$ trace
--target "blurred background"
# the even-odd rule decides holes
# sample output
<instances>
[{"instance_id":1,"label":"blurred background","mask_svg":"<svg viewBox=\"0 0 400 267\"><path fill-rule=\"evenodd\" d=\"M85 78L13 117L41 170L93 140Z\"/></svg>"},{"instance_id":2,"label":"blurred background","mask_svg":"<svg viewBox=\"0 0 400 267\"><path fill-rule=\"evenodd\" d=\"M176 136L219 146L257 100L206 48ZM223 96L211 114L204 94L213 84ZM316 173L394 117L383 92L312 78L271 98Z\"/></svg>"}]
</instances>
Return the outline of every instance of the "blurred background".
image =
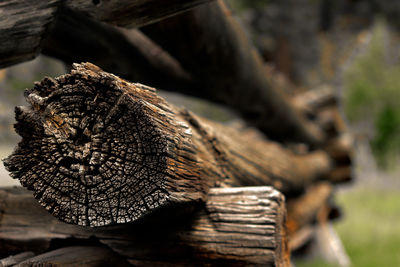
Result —
<instances>
[{"instance_id":1,"label":"blurred background","mask_svg":"<svg viewBox=\"0 0 400 267\"><path fill-rule=\"evenodd\" d=\"M343 217L334 226L338 233L353 266L400 266L400 228L397 224L400 219L400 19L400 5L397 1L327 0L281 0L249 1L229 0L229 4L234 14L247 31L249 37L263 57L268 71L282 75L287 79L299 90L324 86L331 86L339 97L341 110L355 139L353 172L356 179L350 184L339 187L336 196L336 201L343 209ZM13 110L16 105L24 105L23 89L33 86L33 82L41 80L45 76L56 76L66 73L69 67L57 60L42 55L31 61L0 70L0 159L9 155L19 140L13 129ZM171 102L212 119L227 122L235 119L235 114L220 106L178 94L160 91L161 95ZM337 266L315 256L295 260L296 266ZM2 164L0 164L0 186L18 185L18 181L9 177Z\"/></svg>"}]
</instances>

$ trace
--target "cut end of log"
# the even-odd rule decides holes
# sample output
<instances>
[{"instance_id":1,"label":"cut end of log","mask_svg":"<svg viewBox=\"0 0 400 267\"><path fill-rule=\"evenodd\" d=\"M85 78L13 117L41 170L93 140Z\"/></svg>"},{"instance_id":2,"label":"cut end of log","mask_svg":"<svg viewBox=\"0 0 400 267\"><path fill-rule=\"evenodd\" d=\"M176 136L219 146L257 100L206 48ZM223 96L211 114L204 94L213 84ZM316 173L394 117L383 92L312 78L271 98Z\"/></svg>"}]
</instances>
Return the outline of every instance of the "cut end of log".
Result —
<instances>
[{"instance_id":1,"label":"cut end of log","mask_svg":"<svg viewBox=\"0 0 400 267\"><path fill-rule=\"evenodd\" d=\"M16 107L16 132L23 137L16 150L3 163L13 178L19 179L22 185L33 191L40 204L55 216L65 222L88 226L100 226L133 221L169 202L169 192L166 188L169 162L175 158L175 147L179 140L172 140L168 135L168 131L161 131L160 127L168 123L168 111L162 99L156 96L153 89L142 85L129 83L88 63L74 64L71 74L64 75L55 79L45 78L32 89L27 89L25 95L30 107ZM182 135L188 134L182 125Z\"/></svg>"}]
</instances>

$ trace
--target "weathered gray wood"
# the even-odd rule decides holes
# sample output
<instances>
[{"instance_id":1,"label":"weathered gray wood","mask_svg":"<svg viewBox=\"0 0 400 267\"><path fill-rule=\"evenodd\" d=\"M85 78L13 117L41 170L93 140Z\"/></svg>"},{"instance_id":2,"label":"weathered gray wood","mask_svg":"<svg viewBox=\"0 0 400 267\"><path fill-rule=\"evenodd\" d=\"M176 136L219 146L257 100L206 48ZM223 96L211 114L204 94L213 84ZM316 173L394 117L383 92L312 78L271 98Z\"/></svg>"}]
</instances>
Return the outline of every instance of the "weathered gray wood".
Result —
<instances>
[{"instance_id":1,"label":"weathered gray wood","mask_svg":"<svg viewBox=\"0 0 400 267\"><path fill-rule=\"evenodd\" d=\"M240 186L271 185L288 195L301 191L308 185L331 170L330 158L323 152L319 151L303 155L294 154L277 143L253 138L232 128L203 119L185 110L176 108L157 96L154 89L140 84L129 83L88 63L75 65L70 74L53 79L46 78L32 89L25 91L30 106L16 108L16 131L23 138L14 153L3 162L14 178L18 178L22 185L33 191L40 204L55 216L67 222L82 225L99 226L133 221L161 207L205 200L209 187L220 186Z\"/></svg>"},{"instance_id":2,"label":"weathered gray wood","mask_svg":"<svg viewBox=\"0 0 400 267\"><path fill-rule=\"evenodd\" d=\"M62 1L56 0L39 0L31 1L9 0L0 1L0 68L32 59L38 55L40 51L42 41L49 28L57 10L57 5Z\"/></svg>"},{"instance_id":3,"label":"weathered gray wood","mask_svg":"<svg viewBox=\"0 0 400 267\"><path fill-rule=\"evenodd\" d=\"M205 98L228 105L239 112L246 121L260 129L271 139L298 141L304 142L316 146L324 141L324 133L298 110L285 95L281 92L267 79L262 60L242 29L225 6L223 1L216 2L204 5L180 15L143 28L144 33L159 44L181 63L184 69L190 73L195 80L196 85L191 88L183 88L183 93Z\"/></svg>"},{"instance_id":4,"label":"weathered gray wood","mask_svg":"<svg viewBox=\"0 0 400 267\"><path fill-rule=\"evenodd\" d=\"M42 42L45 38L51 27L59 10L65 7L72 9L94 19L115 25L127 27L137 27L169 17L211 0L176 0L172 1L158 0L137 0L133 1L129 0L72 0L68 1L52 0L49 1L45 0L25 1L15 0L5 0L0 2L0 68L8 66L32 59L40 52Z\"/></svg>"},{"instance_id":5,"label":"weathered gray wood","mask_svg":"<svg viewBox=\"0 0 400 267\"><path fill-rule=\"evenodd\" d=\"M98 246L70 246L50 251L43 254L32 257L16 265L16 267L46 266L57 267L87 267L110 266L119 266L124 267L131 266L128 262L118 255L107 248Z\"/></svg>"},{"instance_id":6,"label":"weathered gray wood","mask_svg":"<svg viewBox=\"0 0 400 267\"><path fill-rule=\"evenodd\" d=\"M34 256L34 253L32 252L23 252L18 254L10 256L9 256L6 258L0 260L0 267L6 267L15 265L25 260ZM2 254L5 253L3 250Z\"/></svg>"},{"instance_id":7,"label":"weathered gray wood","mask_svg":"<svg viewBox=\"0 0 400 267\"><path fill-rule=\"evenodd\" d=\"M164 218L150 219L132 224L125 224L116 226L95 228L82 227L63 223L51 216L40 206L29 192L22 188L0 189L0 210L2 215L0 219L0 248L2 252L7 251L11 254L30 248L37 253L42 253L49 249L51 245L57 243L58 247L82 245L86 243L97 247L101 245L106 246L136 266L203 266L208 265L217 266L289 266L289 254L287 246L285 223L285 208L283 195L271 187L246 187L242 188L211 188L208 200L204 207L194 214L180 218L175 218L168 212ZM103 254L101 249L98 254ZM40 259L46 258L42 255Z\"/></svg>"}]
</instances>

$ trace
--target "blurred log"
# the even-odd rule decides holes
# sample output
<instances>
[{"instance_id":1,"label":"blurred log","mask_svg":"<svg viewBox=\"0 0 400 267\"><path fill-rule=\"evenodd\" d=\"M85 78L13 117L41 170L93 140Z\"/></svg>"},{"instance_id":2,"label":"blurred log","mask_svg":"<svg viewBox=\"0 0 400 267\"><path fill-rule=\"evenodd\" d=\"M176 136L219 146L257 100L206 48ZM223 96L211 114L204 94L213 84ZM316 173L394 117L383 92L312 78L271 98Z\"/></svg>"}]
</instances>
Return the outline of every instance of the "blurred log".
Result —
<instances>
[{"instance_id":1,"label":"blurred log","mask_svg":"<svg viewBox=\"0 0 400 267\"><path fill-rule=\"evenodd\" d=\"M117 266L126 267L131 265L122 258L115 253L108 249L103 247L81 246L74 246L70 247L66 247L58 249L27 259L24 261L19 263L18 266L24 267L25 266L47 266L58 267L65 266L86 267L109 266Z\"/></svg>"},{"instance_id":2,"label":"blurred log","mask_svg":"<svg viewBox=\"0 0 400 267\"><path fill-rule=\"evenodd\" d=\"M288 227L288 231L290 238L296 232L302 228L312 223L316 222L318 213L327 206L327 202L333 191L333 187L330 183L326 182L321 182L314 185L312 185L308 188L306 193L301 196L300 197L288 200L287 207L288 216L287 223Z\"/></svg>"},{"instance_id":3,"label":"blurred log","mask_svg":"<svg viewBox=\"0 0 400 267\"><path fill-rule=\"evenodd\" d=\"M300 93L295 96L293 100L294 104L301 109L305 109L309 112L316 113L318 109L322 107L336 105L337 103L337 98L332 87L326 85L304 92Z\"/></svg>"},{"instance_id":4,"label":"blurred log","mask_svg":"<svg viewBox=\"0 0 400 267\"><path fill-rule=\"evenodd\" d=\"M13 154L3 161L13 178L18 178L22 185L33 191L40 204L55 216L64 221L81 225L99 226L133 221L161 207L205 200L209 187L220 186L240 186L271 185L288 195L300 192L311 183L331 170L330 158L323 152L317 151L304 155L297 155L274 142L252 139L234 129L201 118L187 111L174 107L156 95L154 89L140 84L129 83L88 63L75 65L70 74L53 79L46 78L32 89L26 90L26 97L31 107L16 107L17 123L15 127L22 140Z\"/></svg>"},{"instance_id":5,"label":"blurred log","mask_svg":"<svg viewBox=\"0 0 400 267\"><path fill-rule=\"evenodd\" d=\"M314 239L315 244L313 244L318 254L318 258L320 258L329 263L335 266L344 267L351 266L351 262L349 256L348 256L341 240L331 223L325 221L325 222L317 224Z\"/></svg>"},{"instance_id":6,"label":"blurred log","mask_svg":"<svg viewBox=\"0 0 400 267\"><path fill-rule=\"evenodd\" d=\"M261 57L257 53L241 28L222 1L215 3L207 4L188 12L142 29L148 36L166 50L181 63L183 68L190 73L197 85L182 92L228 105L239 112L246 121L262 130L268 137L278 140L301 141L315 146L323 142L325 136L318 127L306 119L284 94L271 85L266 76Z\"/></svg>"},{"instance_id":7,"label":"blurred log","mask_svg":"<svg viewBox=\"0 0 400 267\"><path fill-rule=\"evenodd\" d=\"M99 0L77 0L63 1L55 0L47 1L43 0L33 1L5 0L0 3L0 8L2 15L0 19L0 68L6 67L15 64L32 59L37 56L41 49L41 44L50 29L58 10L61 6L65 6L94 19L115 25L127 27L136 27L155 22L160 20L180 13L203 3L209 2L211 0L178 0L165 2L164 0L111 0L107 1Z\"/></svg>"},{"instance_id":8,"label":"blurred log","mask_svg":"<svg viewBox=\"0 0 400 267\"><path fill-rule=\"evenodd\" d=\"M132 224L95 228L82 227L63 223L51 216L42 209L30 193L22 188L0 189L0 210L2 215L0 219L0 252L5 253L15 253L29 248L38 253L55 249L51 247L79 246L86 245L91 246L80 251L76 248L66 248L41 255L27 262L52 262L65 263L74 253L65 253L69 250L77 250L77 257L90 253L96 259L102 259L104 255L110 255L107 247L135 266L194 266L200 265L225 266L289 266L289 256L285 228L285 208L282 194L270 187L249 187L245 188L211 188L206 206L191 216L186 216L184 220L172 217L169 213Z\"/></svg>"},{"instance_id":9,"label":"blurred log","mask_svg":"<svg viewBox=\"0 0 400 267\"><path fill-rule=\"evenodd\" d=\"M16 255L8 256L7 258L1 259L0 260L0 267L4 267L13 266L25 260L34 256L34 253L32 252L23 252Z\"/></svg>"},{"instance_id":10,"label":"blurred log","mask_svg":"<svg viewBox=\"0 0 400 267\"><path fill-rule=\"evenodd\" d=\"M65 5L73 10L80 12L96 20L101 21L118 26L127 27L137 27L156 22L183 12L204 3L212 1L210 0L175 0L171 1L159 0L110 0L106 1L100 0L70 0L65 3Z\"/></svg>"},{"instance_id":11,"label":"blurred log","mask_svg":"<svg viewBox=\"0 0 400 267\"><path fill-rule=\"evenodd\" d=\"M129 80L167 89L189 87L188 83L190 79L190 75L186 72L182 68L178 62L156 44L136 29L127 30L122 28L118 29L114 27L91 19L81 14L63 7L56 19L52 30L43 42L43 54L54 57L70 65L76 62L91 62L99 66L103 69Z\"/></svg>"}]
</instances>

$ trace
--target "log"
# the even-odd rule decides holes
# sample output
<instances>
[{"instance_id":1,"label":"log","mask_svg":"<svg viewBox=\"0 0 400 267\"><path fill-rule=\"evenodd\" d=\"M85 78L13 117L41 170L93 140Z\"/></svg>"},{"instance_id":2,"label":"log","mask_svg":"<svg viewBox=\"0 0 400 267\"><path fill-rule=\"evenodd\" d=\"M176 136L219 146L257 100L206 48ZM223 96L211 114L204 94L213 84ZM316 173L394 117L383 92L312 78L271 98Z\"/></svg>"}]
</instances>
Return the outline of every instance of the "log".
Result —
<instances>
[{"instance_id":1,"label":"log","mask_svg":"<svg viewBox=\"0 0 400 267\"><path fill-rule=\"evenodd\" d=\"M91 62L97 65L106 71L111 72L125 79L142 83L155 87L163 89L182 88L189 87L190 75L181 67L179 63L161 48L138 30L118 28L99 22L64 7L58 14L54 23L52 30L48 35L43 42L42 53L49 56L62 60L66 64L71 65L75 62Z\"/></svg>"},{"instance_id":2,"label":"log","mask_svg":"<svg viewBox=\"0 0 400 267\"><path fill-rule=\"evenodd\" d=\"M8 66L32 59L39 54L42 40L44 36L48 31L60 1L56 0L21 1L17 0L5 0L0 2L0 10L1 14L0 19L0 69Z\"/></svg>"},{"instance_id":3,"label":"log","mask_svg":"<svg viewBox=\"0 0 400 267\"><path fill-rule=\"evenodd\" d=\"M64 223L51 216L38 204L29 191L19 187L0 189L0 210L2 215L0 219L0 252L5 253L16 253L29 249L39 254L59 248L74 246L89 246L89 250L102 259L103 249L110 249L124 259L137 266L289 266L289 253L286 240L284 196L271 187L215 188L211 189L206 205L190 216L186 216L184 220L172 217L168 213L161 221L159 217L131 224L94 228L82 227ZM40 260L49 259L48 254L39 256ZM99 249L91 250L94 247L102 247ZM51 255L55 254L54 250Z\"/></svg>"},{"instance_id":4,"label":"log","mask_svg":"<svg viewBox=\"0 0 400 267\"><path fill-rule=\"evenodd\" d=\"M248 139L246 135L233 129L201 118L186 110L176 108L157 96L154 89L140 84L130 83L104 71L90 63L74 64L71 73L54 79L46 78L25 92L29 107L17 107L15 129L22 139L17 148L4 162L12 177L19 179L22 185L33 191L40 204L55 216L66 222L82 225L99 226L133 221L161 207L204 201L211 186L244 186L271 185L288 195L299 193L308 185L331 170L330 158L323 152L318 151L298 156L275 142Z\"/></svg>"},{"instance_id":5,"label":"log","mask_svg":"<svg viewBox=\"0 0 400 267\"><path fill-rule=\"evenodd\" d=\"M164 0L110 0L106 1L98 0L73 0L69 1L53 0L49 1L45 0L30 1L8 0L0 2L0 10L2 14L0 21L0 68L2 68L25 61L30 60L37 56L41 49L41 45L43 40L51 29L51 26L54 21L59 9L66 7L94 19L115 25L127 27L137 27L152 23L185 11L210 0L180 0L168 1L167 5Z\"/></svg>"},{"instance_id":6,"label":"log","mask_svg":"<svg viewBox=\"0 0 400 267\"><path fill-rule=\"evenodd\" d=\"M65 5L73 10L80 12L96 20L119 26L131 28L153 23L183 12L204 3L210 2L212 0L176 0L165 2L165 0L110 0L106 1L100 0L72 0L65 2Z\"/></svg>"},{"instance_id":7,"label":"log","mask_svg":"<svg viewBox=\"0 0 400 267\"><path fill-rule=\"evenodd\" d=\"M196 86L192 88L184 88L183 93L192 95L228 105L239 112L246 121L260 129L270 138L278 140L291 141L301 141L316 147L324 141L324 134L317 126L307 119L283 93L277 90L267 79L262 60L243 31L230 12L225 6L223 1L216 2L204 5L180 15L143 28L144 33L157 43L181 63L183 68L195 79Z\"/></svg>"},{"instance_id":8,"label":"log","mask_svg":"<svg viewBox=\"0 0 400 267\"><path fill-rule=\"evenodd\" d=\"M13 266L25 260L34 256L34 253L32 252L23 252L16 255L9 256L5 258L0 260L0 267L4 267Z\"/></svg>"},{"instance_id":9,"label":"log","mask_svg":"<svg viewBox=\"0 0 400 267\"><path fill-rule=\"evenodd\" d=\"M86 246L72 246L70 247L66 247L50 251L34 257L32 257L23 261L18 264L19 267L40 266L50 266L55 267L68 266L85 267L108 266L118 266L125 267L132 266L122 258L111 251L110 249L102 247Z\"/></svg>"},{"instance_id":10,"label":"log","mask_svg":"<svg viewBox=\"0 0 400 267\"><path fill-rule=\"evenodd\" d=\"M288 218L287 223L289 236L293 235L304 227L313 223L317 220L317 216L319 212L327 206L327 203L333 192L333 187L330 183L326 182L320 182L316 184L309 187L306 193L296 198L289 200L287 204Z\"/></svg>"}]
</instances>

